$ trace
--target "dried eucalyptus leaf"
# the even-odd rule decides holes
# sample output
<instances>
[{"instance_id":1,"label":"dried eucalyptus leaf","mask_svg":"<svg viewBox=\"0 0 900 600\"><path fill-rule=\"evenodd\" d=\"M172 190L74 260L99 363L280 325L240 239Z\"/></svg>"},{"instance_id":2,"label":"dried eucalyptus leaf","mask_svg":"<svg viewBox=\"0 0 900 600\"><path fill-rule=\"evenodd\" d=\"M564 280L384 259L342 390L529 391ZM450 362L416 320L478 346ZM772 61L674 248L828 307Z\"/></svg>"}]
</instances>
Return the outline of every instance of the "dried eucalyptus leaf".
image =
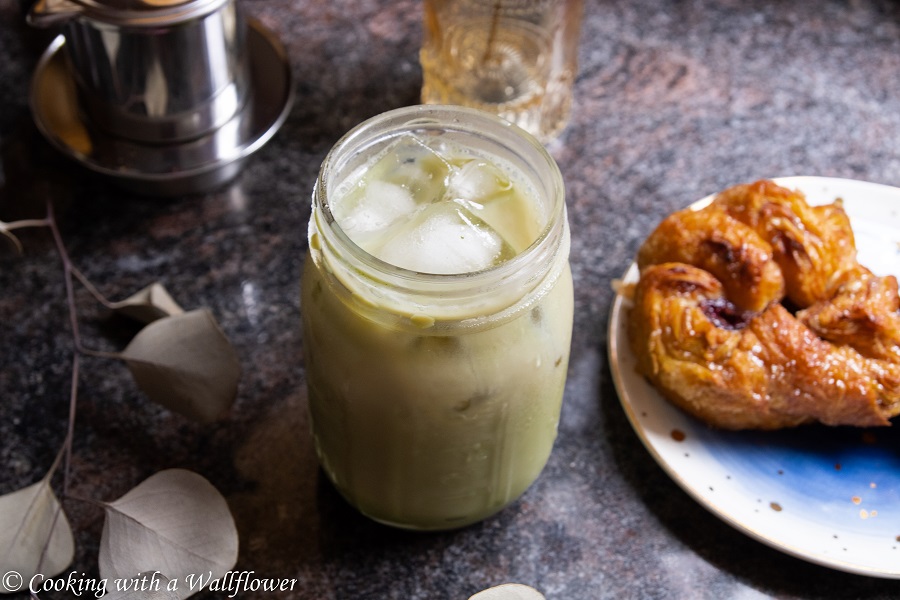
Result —
<instances>
[{"instance_id":1,"label":"dried eucalyptus leaf","mask_svg":"<svg viewBox=\"0 0 900 600\"><path fill-rule=\"evenodd\" d=\"M116 313L146 324L168 316L183 314L184 310L177 304L162 284L155 282L122 301L109 304L111 309Z\"/></svg>"},{"instance_id":2,"label":"dried eucalyptus leaf","mask_svg":"<svg viewBox=\"0 0 900 600\"><path fill-rule=\"evenodd\" d=\"M205 478L191 471L180 469L171 469L154 474L117 500L105 505L106 517L102 531L98 561L100 577L110 581L120 578L134 577L134 573L159 572L178 583L177 598L185 598L199 591L198 587L186 584L200 575L211 579L221 578L235 566L238 553L238 535L232 515L224 498Z\"/></svg>"},{"instance_id":3,"label":"dried eucalyptus leaf","mask_svg":"<svg viewBox=\"0 0 900 600\"><path fill-rule=\"evenodd\" d=\"M470 597L469 600L545 600L545 597L539 592L533 588L522 584L505 584L487 589Z\"/></svg>"},{"instance_id":4,"label":"dried eucalyptus leaf","mask_svg":"<svg viewBox=\"0 0 900 600\"><path fill-rule=\"evenodd\" d=\"M179 595L178 582L172 580L158 572L143 572L134 577L108 581L107 594L102 596L104 600L180 600L183 596Z\"/></svg>"},{"instance_id":5,"label":"dried eucalyptus leaf","mask_svg":"<svg viewBox=\"0 0 900 600\"><path fill-rule=\"evenodd\" d=\"M38 573L46 577L55 576L67 568L74 558L74 541L68 520L46 477L40 481L24 488L0 497L0 573L18 573L21 577L3 577L0 583L0 593L10 593L22 588Z\"/></svg>"},{"instance_id":6,"label":"dried eucalyptus leaf","mask_svg":"<svg viewBox=\"0 0 900 600\"><path fill-rule=\"evenodd\" d=\"M119 356L127 365L140 389L152 400L187 417L203 422L209 422L220 416L234 401L240 376L240 367L236 352L208 310L200 309L181 314L162 318L149 324L138 333Z\"/></svg>"}]
</instances>

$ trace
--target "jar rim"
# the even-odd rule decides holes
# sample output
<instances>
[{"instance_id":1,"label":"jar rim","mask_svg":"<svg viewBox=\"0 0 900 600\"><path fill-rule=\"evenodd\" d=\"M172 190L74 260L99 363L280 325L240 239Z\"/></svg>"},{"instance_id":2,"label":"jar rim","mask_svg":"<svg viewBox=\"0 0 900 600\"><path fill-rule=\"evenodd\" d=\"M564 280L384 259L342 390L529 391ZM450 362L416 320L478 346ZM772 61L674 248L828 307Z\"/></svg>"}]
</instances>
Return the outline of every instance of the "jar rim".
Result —
<instances>
[{"instance_id":1,"label":"jar rim","mask_svg":"<svg viewBox=\"0 0 900 600\"><path fill-rule=\"evenodd\" d=\"M324 213L330 232L338 239L338 243L357 261L376 272L393 280L410 282L414 281L427 287L440 287L465 281L473 285L505 278L518 271L552 242L554 230L559 221L566 219L565 189L562 175L556 162L545 148L535 137L516 125L497 116L477 109L452 105L413 105L388 111L365 120L344 134L335 144L326 156L321 166L313 195L313 201ZM415 271L389 263L369 253L353 241L340 226L333 214L329 203L320 199L328 196L328 176L343 152L356 147L365 147L365 142L399 135L406 131L420 130L428 128L488 138L521 156L524 152L539 160L549 176L539 178L549 191L546 195L551 203L543 228L530 245L510 259L477 271L444 274ZM394 125L377 136L378 127L388 124Z\"/></svg>"}]
</instances>

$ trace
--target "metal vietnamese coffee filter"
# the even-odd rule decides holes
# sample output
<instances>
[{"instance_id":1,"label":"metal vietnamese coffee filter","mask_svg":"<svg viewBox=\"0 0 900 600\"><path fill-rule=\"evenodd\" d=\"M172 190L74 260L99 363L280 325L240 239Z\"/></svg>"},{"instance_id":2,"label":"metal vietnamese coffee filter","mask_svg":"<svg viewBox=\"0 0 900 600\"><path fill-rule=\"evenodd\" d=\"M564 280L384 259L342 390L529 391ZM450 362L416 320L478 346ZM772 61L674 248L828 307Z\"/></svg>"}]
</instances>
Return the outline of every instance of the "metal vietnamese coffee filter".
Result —
<instances>
[{"instance_id":1,"label":"metal vietnamese coffee filter","mask_svg":"<svg viewBox=\"0 0 900 600\"><path fill-rule=\"evenodd\" d=\"M275 34L253 18L247 20L247 54L253 99L236 116L214 131L191 140L163 144L142 142L112 135L97 126L79 109L78 92L65 51L66 39L60 34L47 48L36 67L29 91L29 103L36 126L50 144L67 157L88 169L109 178L127 190L144 195L167 196L207 192L228 182L239 173L250 157L271 139L286 119L294 98L290 65L286 52Z\"/></svg>"},{"instance_id":2,"label":"metal vietnamese coffee filter","mask_svg":"<svg viewBox=\"0 0 900 600\"><path fill-rule=\"evenodd\" d=\"M246 50L246 26L234 0L38 0L27 18L32 25L43 27L63 24L65 51L77 87L80 104L91 121L114 136L148 143L171 143L197 138L222 126L242 110L251 95Z\"/></svg>"}]
</instances>

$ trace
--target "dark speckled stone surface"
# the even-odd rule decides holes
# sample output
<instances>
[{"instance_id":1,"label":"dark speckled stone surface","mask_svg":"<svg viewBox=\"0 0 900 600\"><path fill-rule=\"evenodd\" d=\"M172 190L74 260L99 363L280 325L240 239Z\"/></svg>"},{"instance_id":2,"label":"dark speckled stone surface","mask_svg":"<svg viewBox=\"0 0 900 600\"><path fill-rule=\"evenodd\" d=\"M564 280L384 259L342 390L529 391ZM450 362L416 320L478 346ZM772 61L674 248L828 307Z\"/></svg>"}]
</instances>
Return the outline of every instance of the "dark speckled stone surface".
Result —
<instances>
[{"instance_id":1,"label":"dark speckled stone surface","mask_svg":"<svg viewBox=\"0 0 900 600\"><path fill-rule=\"evenodd\" d=\"M160 279L184 307L209 306L235 345L245 369L237 401L227 418L211 426L193 424L143 399L122 364L88 356L82 363L70 494L100 500L114 499L154 472L169 467L191 468L208 478L227 497L241 534L239 568L266 577L298 578L294 594L239 594L240 598L393 599L464 599L480 589L511 580L533 585L553 600L619 598L882 598L900 598L900 582L844 574L791 558L738 532L695 503L657 466L628 424L614 391L607 362L606 327L612 296L609 282L624 271L638 244L664 214L729 185L768 176L807 174L849 177L900 186L900 4L890 1L587 0L572 123L552 149L567 182L577 309L573 351L558 443L542 477L520 501L491 520L456 532L422 535L394 531L362 519L342 502L317 469L307 428L298 293L310 193L319 163L338 136L366 117L418 100L421 4L408 0L242 0L243 8L277 33L286 45L296 80L296 103L280 133L252 159L235 184L215 193L163 201L126 193L54 152L32 125L27 102L29 77L51 35L25 26L21 2L0 1L0 219L41 213L46 199L53 201L72 260L110 297L119 298ZM0 251L0 494L39 480L51 463L66 427L72 349L59 261L45 232L24 233L25 256ZM65 505L76 533L77 555L72 569L96 576L102 512L90 504L69 499ZM86 342L95 348L120 349L132 332L107 319L81 290L78 301Z\"/></svg>"}]
</instances>

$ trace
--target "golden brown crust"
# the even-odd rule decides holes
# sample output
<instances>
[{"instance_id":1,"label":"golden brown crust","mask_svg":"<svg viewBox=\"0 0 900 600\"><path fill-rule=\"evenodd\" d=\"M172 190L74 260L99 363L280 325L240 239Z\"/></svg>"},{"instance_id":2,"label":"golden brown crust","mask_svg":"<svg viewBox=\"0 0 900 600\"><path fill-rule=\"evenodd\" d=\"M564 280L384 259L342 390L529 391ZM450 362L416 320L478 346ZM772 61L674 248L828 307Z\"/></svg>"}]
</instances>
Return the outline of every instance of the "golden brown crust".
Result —
<instances>
[{"instance_id":1,"label":"golden brown crust","mask_svg":"<svg viewBox=\"0 0 900 600\"><path fill-rule=\"evenodd\" d=\"M735 186L719 194L715 199L711 208L721 210L754 229L772 247L774 259L784 274L787 296L794 305L802 308L830 297L835 283L857 267L855 242L849 219L839 202L828 205L810 207L801 193L784 188L767 179L750 184Z\"/></svg>"},{"instance_id":2,"label":"golden brown crust","mask_svg":"<svg viewBox=\"0 0 900 600\"><path fill-rule=\"evenodd\" d=\"M808 308L797 313L797 318L824 339L836 344L852 347L865 356L900 363L900 298L897 279L893 276L879 277L861 267L838 286L832 298L817 302Z\"/></svg>"},{"instance_id":3,"label":"golden brown crust","mask_svg":"<svg viewBox=\"0 0 900 600\"><path fill-rule=\"evenodd\" d=\"M816 421L831 425L882 426L900 412L900 301L895 277L876 277L858 263L850 223L840 204L810 208L802 195L765 181L726 189L705 209L680 211L663 221L638 252L641 277L635 288L629 323L629 340L638 360L638 368L671 402L714 426L730 429L775 429ZM800 311L796 318L780 303L787 297Z\"/></svg>"},{"instance_id":4,"label":"golden brown crust","mask_svg":"<svg viewBox=\"0 0 900 600\"><path fill-rule=\"evenodd\" d=\"M758 311L764 309L770 302L777 302L784 296L784 279L774 259L771 246L752 228L733 218L725 212L712 207L697 211L688 209L677 212L666 218L647 239L639 250L637 257L638 268L643 271L647 266L667 262L679 262L695 266L711 273L723 284L731 301L743 309Z\"/></svg>"},{"instance_id":5,"label":"golden brown crust","mask_svg":"<svg viewBox=\"0 0 900 600\"><path fill-rule=\"evenodd\" d=\"M776 302L762 312L739 319L716 314L735 310L725 299L721 284L708 272L678 262L647 267L635 289L634 305L629 323L629 337L634 348L638 348L638 368L670 401L714 426L727 429L775 429L816 421L831 425L885 426L900 407L900 365L865 357L850 347L837 346L821 339Z\"/></svg>"}]
</instances>

